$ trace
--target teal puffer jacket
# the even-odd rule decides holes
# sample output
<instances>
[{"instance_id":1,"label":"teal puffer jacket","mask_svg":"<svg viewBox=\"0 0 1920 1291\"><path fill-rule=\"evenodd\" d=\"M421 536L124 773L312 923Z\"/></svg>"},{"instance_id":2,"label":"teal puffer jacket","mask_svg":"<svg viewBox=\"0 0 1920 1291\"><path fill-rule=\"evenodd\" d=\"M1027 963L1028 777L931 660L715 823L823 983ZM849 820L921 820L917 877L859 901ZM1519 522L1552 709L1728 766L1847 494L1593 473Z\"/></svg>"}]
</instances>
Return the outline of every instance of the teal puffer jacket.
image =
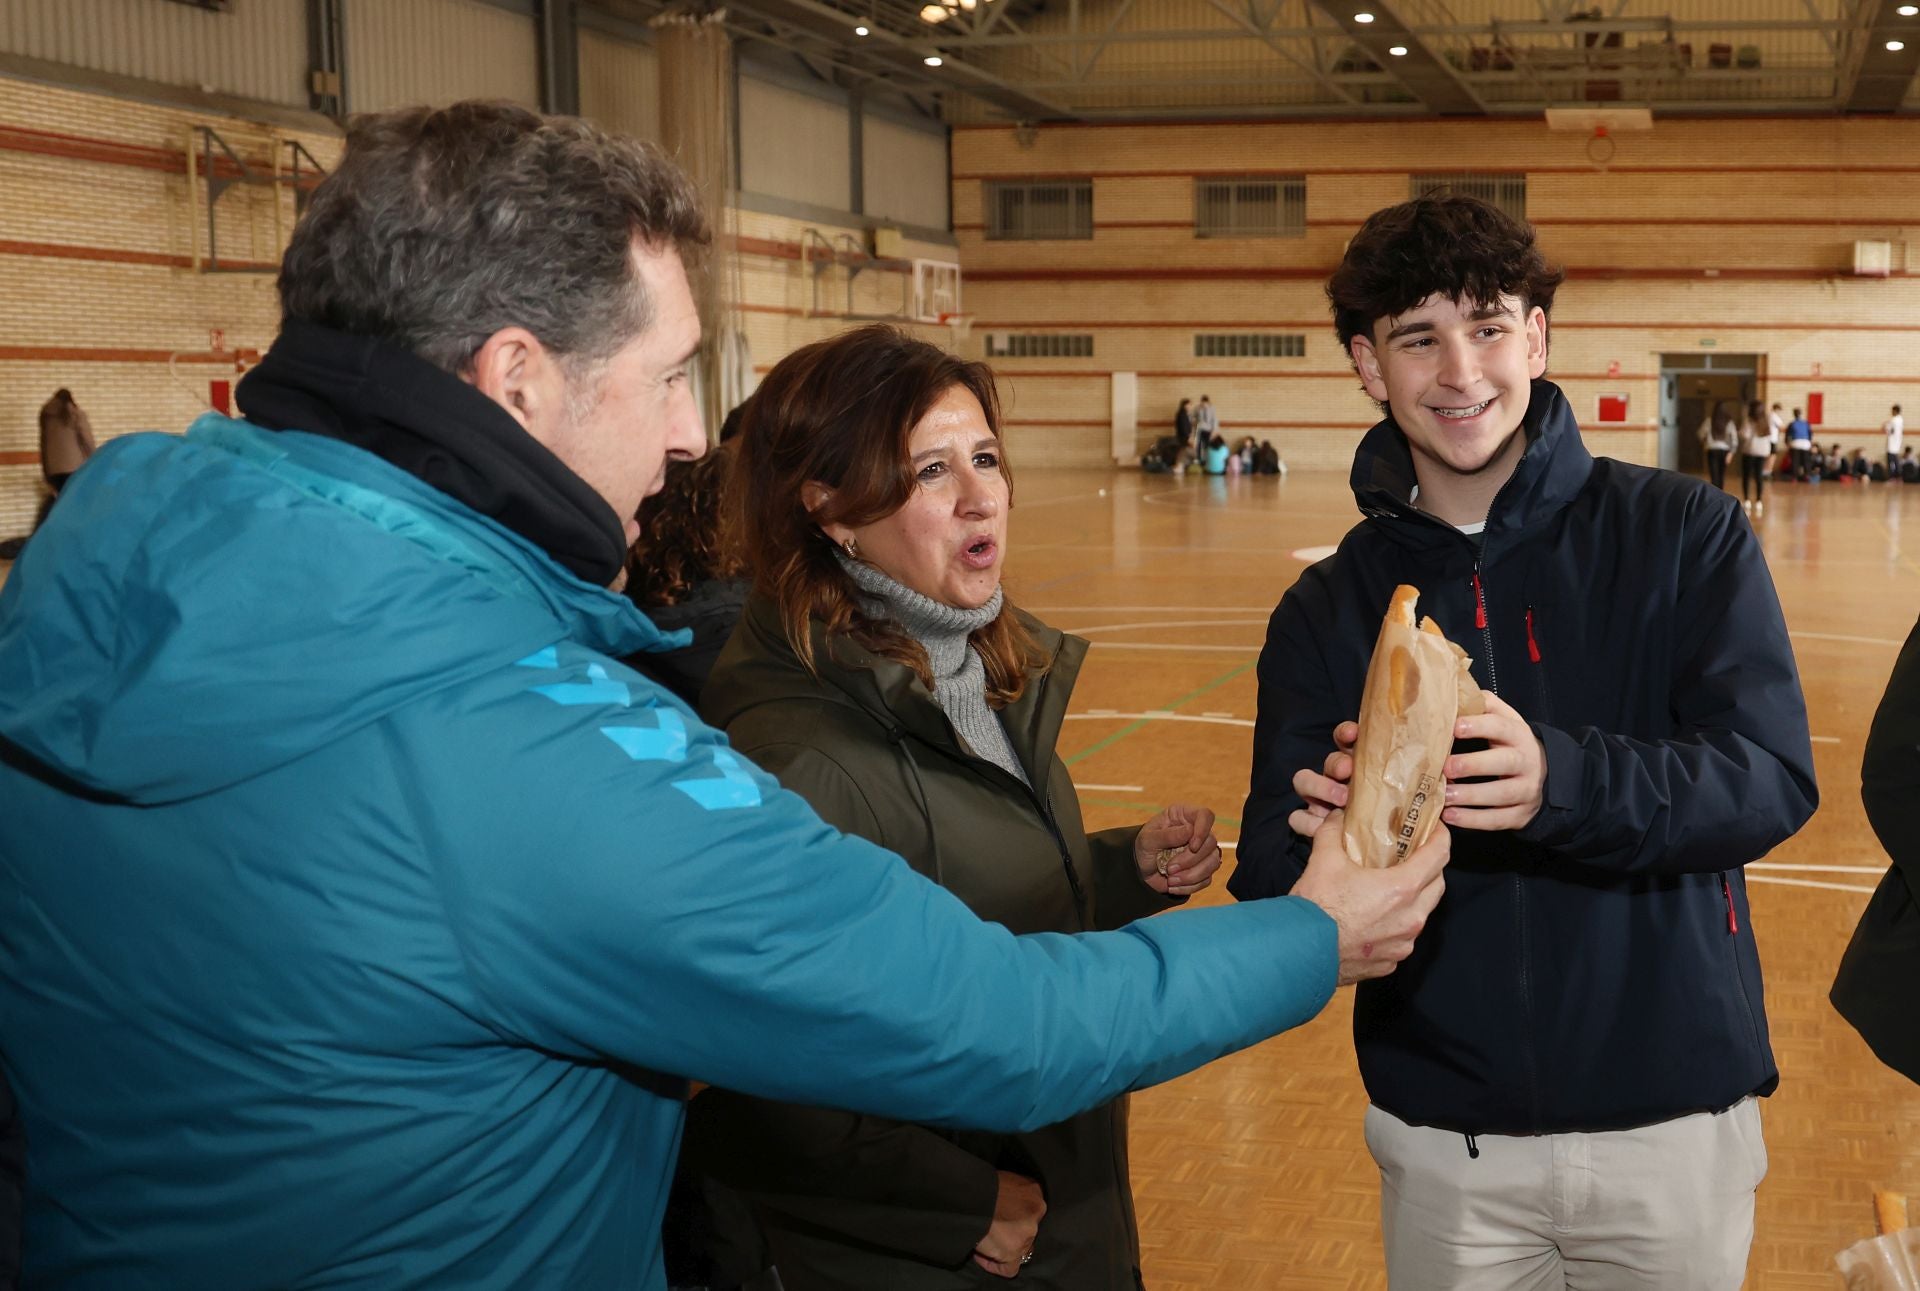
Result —
<instances>
[{"instance_id":1,"label":"teal puffer jacket","mask_svg":"<svg viewBox=\"0 0 1920 1291\"><path fill-rule=\"evenodd\" d=\"M334 441L208 416L185 437L134 435L110 443L76 478L0 594L0 1065L19 1100L27 1144L26 1288L660 1287L659 1222L689 1077L790 1101L839 1102L898 1118L1008 1130L1041 1125L1311 1017L1332 990L1334 925L1300 901L1171 917L1105 937L1017 937L988 925L880 848L834 832L675 700L612 657L670 643L621 597L578 581L521 539L373 456Z\"/></svg>"}]
</instances>

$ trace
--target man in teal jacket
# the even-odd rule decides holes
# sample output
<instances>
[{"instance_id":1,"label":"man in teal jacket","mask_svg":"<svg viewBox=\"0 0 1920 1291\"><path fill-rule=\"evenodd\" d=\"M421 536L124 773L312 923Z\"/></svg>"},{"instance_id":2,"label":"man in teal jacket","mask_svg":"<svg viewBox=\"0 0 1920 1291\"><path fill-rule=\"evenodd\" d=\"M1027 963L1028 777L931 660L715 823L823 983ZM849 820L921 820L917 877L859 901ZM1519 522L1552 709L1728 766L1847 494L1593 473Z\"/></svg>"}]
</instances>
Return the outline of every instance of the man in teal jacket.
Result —
<instances>
[{"instance_id":1,"label":"man in teal jacket","mask_svg":"<svg viewBox=\"0 0 1920 1291\"><path fill-rule=\"evenodd\" d=\"M609 588L665 461L704 447L687 377L700 332L682 263L708 236L688 182L648 147L501 104L364 118L296 233L282 268L283 334L238 391L246 422L207 415L184 436L130 435L97 453L0 594L0 1057L26 1127L25 1287L660 1287L658 1230L688 1077L788 1101L834 1103L898 1118L1011 1130L1045 1124L1304 1021L1343 980L1391 970L1437 898L1444 846L1402 874L1359 874L1330 850L1288 901L1178 914L1105 936L1013 938L883 851L836 833L618 656L673 643Z\"/></svg>"}]
</instances>

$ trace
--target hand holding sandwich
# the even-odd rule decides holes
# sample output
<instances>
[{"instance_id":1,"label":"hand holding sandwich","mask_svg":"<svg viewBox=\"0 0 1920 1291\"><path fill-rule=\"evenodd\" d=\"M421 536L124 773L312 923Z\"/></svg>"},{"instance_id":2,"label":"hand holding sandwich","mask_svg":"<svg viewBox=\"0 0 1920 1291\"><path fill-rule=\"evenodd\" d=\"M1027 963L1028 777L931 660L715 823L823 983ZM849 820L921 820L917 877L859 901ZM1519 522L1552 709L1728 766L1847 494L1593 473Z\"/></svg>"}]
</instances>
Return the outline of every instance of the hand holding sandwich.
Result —
<instances>
[{"instance_id":1,"label":"hand holding sandwich","mask_svg":"<svg viewBox=\"0 0 1920 1291\"><path fill-rule=\"evenodd\" d=\"M1332 827L1317 830L1308 866L1291 892L1316 904L1339 925L1340 985L1388 975L1408 955L1444 890L1443 870L1450 856L1450 832L1441 825L1399 865L1389 868L1363 868L1349 860L1342 839L1342 814L1336 810L1323 819Z\"/></svg>"},{"instance_id":2,"label":"hand holding sandwich","mask_svg":"<svg viewBox=\"0 0 1920 1291\"><path fill-rule=\"evenodd\" d=\"M1530 823L1544 804L1545 750L1522 716L1493 692L1483 692L1487 712L1458 718L1453 732L1457 740L1483 739L1489 747L1475 752L1450 755L1443 766L1446 779L1444 823L1480 831L1518 830ZM1347 805L1354 765L1353 750L1358 738L1358 724L1349 720L1334 727L1335 750L1329 753L1320 771L1303 768L1294 774L1293 787L1306 804L1289 815L1289 827L1296 833L1312 839L1330 813Z\"/></svg>"}]
</instances>

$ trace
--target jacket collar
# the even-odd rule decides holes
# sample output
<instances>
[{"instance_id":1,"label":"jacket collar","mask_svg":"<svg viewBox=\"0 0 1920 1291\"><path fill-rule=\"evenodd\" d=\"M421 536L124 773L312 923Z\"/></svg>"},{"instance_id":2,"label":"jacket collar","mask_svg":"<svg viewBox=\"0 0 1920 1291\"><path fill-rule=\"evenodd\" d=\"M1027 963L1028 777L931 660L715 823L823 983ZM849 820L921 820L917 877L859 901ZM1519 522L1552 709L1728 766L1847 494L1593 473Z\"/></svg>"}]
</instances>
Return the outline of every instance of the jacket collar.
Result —
<instances>
[{"instance_id":1,"label":"jacket collar","mask_svg":"<svg viewBox=\"0 0 1920 1291\"><path fill-rule=\"evenodd\" d=\"M1557 385L1543 379L1531 382L1529 405L1521 427L1528 443L1511 477L1496 495L1482 539L1481 560L1488 561L1516 543L1528 532L1548 522L1580 493L1593 469L1593 459L1581 439L1572 408ZM1390 415L1366 433L1355 455L1350 482L1362 513L1393 541L1418 550L1440 552L1461 550L1465 542L1454 528L1417 510L1409 501L1416 479L1406 437Z\"/></svg>"},{"instance_id":2,"label":"jacket collar","mask_svg":"<svg viewBox=\"0 0 1920 1291\"><path fill-rule=\"evenodd\" d=\"M909 734L925 744L961 754L961 746L937 699L910 669L843 637L829 642L818 620L810 625L818 681L808 675L790 648L773 602L755 594L749 601L741 623L759 665L731 670L732 685L713 714L713 724L723 728L735 716L762 703L788 698L835 696L869 713L891 730ZM1018 700L1000 712L1010 744L1033 785L1043 787L1071 694L1087 650L1087 642L1054 629L1016 608L1010 608L1032 635L1047 663L1034 675Z\"/></svg>"},{"instance_id":3,"label":"jacket collar","mask_svg":"<svg viewBox=\"0 0 1920 1291\"><path fill-rule=\"evenodd\" d=\"M342 441L375 455L533 543L576 577L604 588L622 568L627 548L621 519L601 497L488 396L466 382L391 344L290 318L262 362L241 381L235 395L249 422L276 431L303 431Z\"/></svg>"}]
</instances>

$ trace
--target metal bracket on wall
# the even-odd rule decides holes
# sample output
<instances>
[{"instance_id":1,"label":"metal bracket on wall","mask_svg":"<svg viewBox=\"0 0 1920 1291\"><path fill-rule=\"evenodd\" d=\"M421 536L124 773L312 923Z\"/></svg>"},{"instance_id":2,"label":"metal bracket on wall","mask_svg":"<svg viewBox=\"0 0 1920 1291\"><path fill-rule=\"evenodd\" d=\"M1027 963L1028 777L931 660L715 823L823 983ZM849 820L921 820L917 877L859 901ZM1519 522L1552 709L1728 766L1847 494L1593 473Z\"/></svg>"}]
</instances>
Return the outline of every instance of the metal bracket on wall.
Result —
<instances>
[{"instance_id":1,"label":"metal bracket on wall","mask_svg":"<svg viewBox=\"0 0 1920 1291\"><path fill-rule=\"evenodd\" d=\"M205 223L205 256L196 230L192 240L192 267L198 273L248 273L275 272L292 224L304 213L312 190L327 173L301 141L272 135L249 141L257 144L251 159L214 128L201 125L190 128L186 150L186 169L190 202L197 208L195 224ZM221 260L218 243L218 209L221 196L235 185L266 186L272 190L273 262ZM292 222L287 220L279 193L283 188L292 191Z\"/></svg>"}]
</instances>

